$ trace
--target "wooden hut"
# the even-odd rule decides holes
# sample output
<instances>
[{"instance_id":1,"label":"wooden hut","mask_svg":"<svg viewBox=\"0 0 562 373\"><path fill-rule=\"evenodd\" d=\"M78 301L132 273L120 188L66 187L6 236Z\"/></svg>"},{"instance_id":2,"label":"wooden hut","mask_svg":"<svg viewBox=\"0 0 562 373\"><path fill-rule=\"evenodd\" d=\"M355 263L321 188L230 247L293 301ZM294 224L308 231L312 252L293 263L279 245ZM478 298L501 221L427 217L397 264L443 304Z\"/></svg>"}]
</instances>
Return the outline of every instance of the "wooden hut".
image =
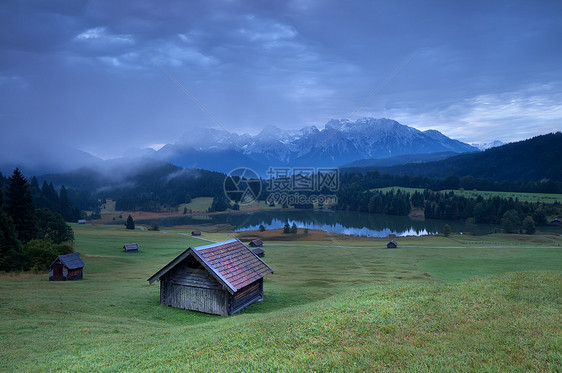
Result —
<instances>
[{"instance_id":1,"label":"wooden hut","mask_svg":"<svg viewBox=\"0 0 562 373\"><path fill-rule=\"evenodd\" d=\"M260 239L256 239L252 240L249 244L249 246L254 247L259 247L263 246L263 241Z\"/></svg>"},{"instance_id":2,"label":"wooden hut","mask_svg":"<svg viewBox=\"0 0 562 373\"><path fill-rule=\"evenodd\" d=\"M128 243L123 246L124 251L129 253L132 252L138 252L140 247L138 243Z\"/></svg>"},{"instance_id":3,"label":"wooden hut","mask_svg":"<svg viewBox=\"0 0 562 373\"><path fill-rule=\"evenodd\" d=\"M265 256L265 252L262 248L256 247L258 248L252 248L251 251L259 257L261 257L260 258Z\"/></svg>"},{"instance_id":4,"label":"wooden hut","mask_svg":"<svg viewBox=\"0 0 562 373\"><path fill-rule=\"evenodd\" d=\"M164 305L223 316L231 315L254 303L263 299L263 277L274 271L237 238L229 240L198 247L190 247L148 279L149 285L156 281L160 281L160 303Z\"/></svg>"},{"instance_id":5,"label":"wooden hut","mask_svg":"<svg viewBox=\"0 0 562 373\"><path fill-rule=\"evenodd\" d=\"M195 230L191 232L191 235L194 236L201 236L201 231Z\"/></svg>"},{"instance_id":6,"label":"wooden hut","mask_svg":"<svg viewBox=\"0 0 562 373\"><path fill-rule=\"evenodd\" d=\"M50 265L49 280L53 281L79 280L83 278L83 267L85 267L84 263L81 259L79 253L70 253L72 254L59 255L54 262Z\"/></svg>"},{"instance_id":7,"label":"wooden hut","mask_svg":"<svg viewBox=\"0 0 562 373\"><path fill-rule=\"evenodd\" d=\"M395 240L391 240L387 245L387 248L397 248L398 246L397 242Z\"/></svg>"}]
</instances>

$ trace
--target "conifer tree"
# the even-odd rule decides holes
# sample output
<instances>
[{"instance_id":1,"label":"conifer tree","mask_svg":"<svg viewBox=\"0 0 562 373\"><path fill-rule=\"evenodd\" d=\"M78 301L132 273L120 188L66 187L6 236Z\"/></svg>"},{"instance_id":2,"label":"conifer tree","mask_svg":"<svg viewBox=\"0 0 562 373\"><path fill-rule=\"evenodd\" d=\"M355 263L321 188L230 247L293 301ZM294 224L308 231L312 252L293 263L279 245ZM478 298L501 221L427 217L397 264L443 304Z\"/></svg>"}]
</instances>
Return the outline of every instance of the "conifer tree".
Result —
<instances>
[{"instance_id":1,"label":"conifer tree","mask_svg":"<svg viewBox=\"0 0 562 373\"><path fill-rule=\"evenodd\" d=\"M34 206L29 188L29 184L26 179L21 173L17 167L11 176L8 180L8 184L6 194L6 212L10 215L13 220L18 239L24 244L36 236L37 230L34 215Z\"/></svg>"},{"instance_id":2,"label":"conifer tree","mask_svg":"<svg viewBox=\"0 0 562 373\"><path fill-rule=\"evenodd\" d=\"M73 221L75 220L73 214L71 203L69 199L67 191L64 185L61 188L59 198L58 197L59 203L59 208L58 210L62 216L66 221Z\"/></svg>"},{"instance_id":3,"label":"conifer tree","mask_svg":"<svg viewBox=\"0 0 562 373\"><path fill-rule=\"evenodd\" d=\"M134 221L131 215L129 215L126 222L126 229L129 229L134 230L135 228Z\"/></svg>"},{"instance_id":4,"label":"conifer tree","mask_svg":"<svg viewBox=\"0 0 562 373\"><path fill-rule=\"evenodd\" d=\"M21 268L23 264L22 247L17 238L17 234L11 217L4 211L0 204L0 270L7 271L22 269Z\"/></svg>"}]
</instances>

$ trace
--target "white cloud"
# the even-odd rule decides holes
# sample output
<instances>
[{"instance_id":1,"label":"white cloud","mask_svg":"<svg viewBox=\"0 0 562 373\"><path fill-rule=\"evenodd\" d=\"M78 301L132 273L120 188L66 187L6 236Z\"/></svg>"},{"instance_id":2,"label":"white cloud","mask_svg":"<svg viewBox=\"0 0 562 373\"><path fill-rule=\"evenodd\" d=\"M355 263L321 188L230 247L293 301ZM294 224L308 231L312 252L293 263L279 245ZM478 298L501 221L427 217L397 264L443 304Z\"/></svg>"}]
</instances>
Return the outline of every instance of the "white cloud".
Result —
<instances>
[{"instance_id":1,"label":"white cloud","mask_svg":"<svg viewBox=\"0 0 562 373\"><path fill-rule=\"evenodd\" d=\"M541 134L562 130L562 93L555 85L532 86L519 91L496 94L485 94L466 99L460 102L435 111L417 113L395 109L390 110L388 115L406 124L422 130L431 129L436 129L451 137L467 142L478 142L500 140L507 142L524 139Z\"/></svg>"},{"instance_id":2,"label":"white cloud","mask_svg":"<svg viewBox=\"0 0 562 373\"><path fill-rule=\"evenodd\" d=\"M89 29L77 35L74 39L78 41L93 41L113 43L133 44L134 40L131 35L121 34L113 34L109 33L105 27L98 27Z\"/></svg>"},{"instance_id":3,"label":"white cloud","mask_svg":"<svg viewBox=\"0 0 562 373\"><path fill-rule=\"evenodd\" d=\"M271 21L271 20L259 18L255 16L247 16L245 19L245 25L237 30L237 33L247 40L253 42L261 44L267 47L275 47L281 45L280 43L291 40L297 37L298 33L293 26Z\"/></svg>"},{"instance_id":4,"label":"white cloud","mask_svg":"<svg viewBox=\"0 0 562 373\"><path fill-rule=\"evenodd\" d=\"M163 46L158 48L154 54L156 59L167 65L176 66L181 66L187 64L193 64L203 66L215 65L218 61L215 57L206 55L191 47L185 46L179 46L173 43L168 43Z\"/></svg>"}]
</instances>

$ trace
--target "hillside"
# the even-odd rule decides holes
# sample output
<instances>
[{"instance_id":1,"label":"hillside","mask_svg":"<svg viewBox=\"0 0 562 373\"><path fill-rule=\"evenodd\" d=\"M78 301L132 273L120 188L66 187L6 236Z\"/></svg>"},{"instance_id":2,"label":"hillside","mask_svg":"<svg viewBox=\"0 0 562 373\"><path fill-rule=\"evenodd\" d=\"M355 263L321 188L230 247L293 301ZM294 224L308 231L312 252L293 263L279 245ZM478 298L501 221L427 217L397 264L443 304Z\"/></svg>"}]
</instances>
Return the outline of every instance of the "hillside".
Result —
<instances>
[{"instance_id":1,"label":"hillside","mask_svg":"<svg viewBox=\"0 0 562 373\"><path fill-rule=\"evenodd\" d=\"M410 164L387 167L346 168L343 172L359 172L378 171L378 172L398 175L423 176L437 178L444 178L451 175L456 175L461 177L470 175L474 177L499 181L539 181L543 179L562 180L562 136L561 132L543 135L526 140L489 149L483 152L462 154L444 160L419 164Z\"/></svg>"},{"instance_id":2,"label":"hillside","mask_svg":"<svg viewBox=\"0 0 562 373\"><path fill-rule=\"evenodd\" d=\"M186 169L161 161L142 158L138 159L125 159L106 161L95 167L83 168L68 173L45 175L38 177L39 183L44 180L57 186L65 185L67 188L84 191L98 198L106 198L116 200L118 209L134 211L139 209L147 211L157 211L164 207L175 207L181 203L188 202L192 198L204 196L210 197L223 194L223 184L225 175L217 172L198 169Z\"/></svg>"},{"instance_id":3,"label":"hillside","mask_svg":"<svg viewBox=\"0 0 562 373\"><path fill-rule=\"evenodd\" d=\"M423 163L443 160L458 155L458 153L450 152L443 152L441 153L417 154L410 154L385 158L371 159L364 159L352 162L352 163L342 166L342 168L353 168L376 167L389 167L397 165L401 165L411 163Z\"/></svg>"},{"instance_id":4,"label":"hillside","mask_svg":"<svg viewBox=\"0 0 562 373\"><path fill-rule=\"evenodd\" d=\"M266 242L266 262L276 271L264 281L264 300L231 317L219 317L159 305L159 285L147 285L146 279L190 245L197 246L206 243L186 235L186 230L168 230L164 232L128 231L121 227L75 225L76 246L86 264L83 281L51 283L46 273L0 276L0 371L193 371L197 372L304 371L560 371L562 360L560 348L561 276L559 269L559 236L513 237L507 235L404 238L398 250L383 249L386 240L366 239L326 242ZM134 255L123 253L122 242L138 242L142 249ZM228 238L226 233L205 234L206 238L221 240Z\"/></svg>"}]
</instances>

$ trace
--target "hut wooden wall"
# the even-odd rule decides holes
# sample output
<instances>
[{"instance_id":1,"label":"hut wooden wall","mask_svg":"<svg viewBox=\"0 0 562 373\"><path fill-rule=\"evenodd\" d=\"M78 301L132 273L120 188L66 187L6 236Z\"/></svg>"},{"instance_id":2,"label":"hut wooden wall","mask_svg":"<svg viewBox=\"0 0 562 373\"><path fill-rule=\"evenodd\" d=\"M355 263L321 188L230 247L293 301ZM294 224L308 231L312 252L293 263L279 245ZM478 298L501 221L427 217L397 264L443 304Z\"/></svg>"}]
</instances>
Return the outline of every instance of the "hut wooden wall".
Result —
<instances>
[{"instance_id":1,"label":"hut wooden wall","mask_svg":"<svg viewBox=\"0 0 562 373\"><path fill-rule=\"evenodd\" d=\"M68 270L67 279L70 280L78 280L83 278L83 269L81 268L77 268L79 269Z\"/></svg>"},{"instance_id":2,"label":"hut wooden wall","mask_svg":"<svg viewBox=\"0 0 562 373\"><path fill-rule=\"evenodd\" d=\"M81 268L71 270L69 269L59 261L57 261L50 267L49 278L50 281L58 281L75 280L79 280L83 278L83 269Z\"/></svg>"},{"instance_id":3,"label":"hut wooden wall","mask_svg":"<svg viewBox=\"0 0 562 373\"><path fill-rule=\"evenodd\" d=\"M257 280L251 284L246 286L235 293L232 297L230 310L229 314L235 313L247 306L255 302L263 300L263 278L258 280Z\"/></svg>"},{"instance_id":4,"label":"hut wooden wall","mask_svg":"<svg viewBox=\"0 0 562 373\"><path fill-rule=\"evenodd\" d=\"M160 279L161 293L161 303L169 306L197 311L220 315L228 315L228 302L230 294L225 290L223 290L221 284L216 280L204 269L190 268L187 262L180 264Z\"/></svg>"}]
</instances>

